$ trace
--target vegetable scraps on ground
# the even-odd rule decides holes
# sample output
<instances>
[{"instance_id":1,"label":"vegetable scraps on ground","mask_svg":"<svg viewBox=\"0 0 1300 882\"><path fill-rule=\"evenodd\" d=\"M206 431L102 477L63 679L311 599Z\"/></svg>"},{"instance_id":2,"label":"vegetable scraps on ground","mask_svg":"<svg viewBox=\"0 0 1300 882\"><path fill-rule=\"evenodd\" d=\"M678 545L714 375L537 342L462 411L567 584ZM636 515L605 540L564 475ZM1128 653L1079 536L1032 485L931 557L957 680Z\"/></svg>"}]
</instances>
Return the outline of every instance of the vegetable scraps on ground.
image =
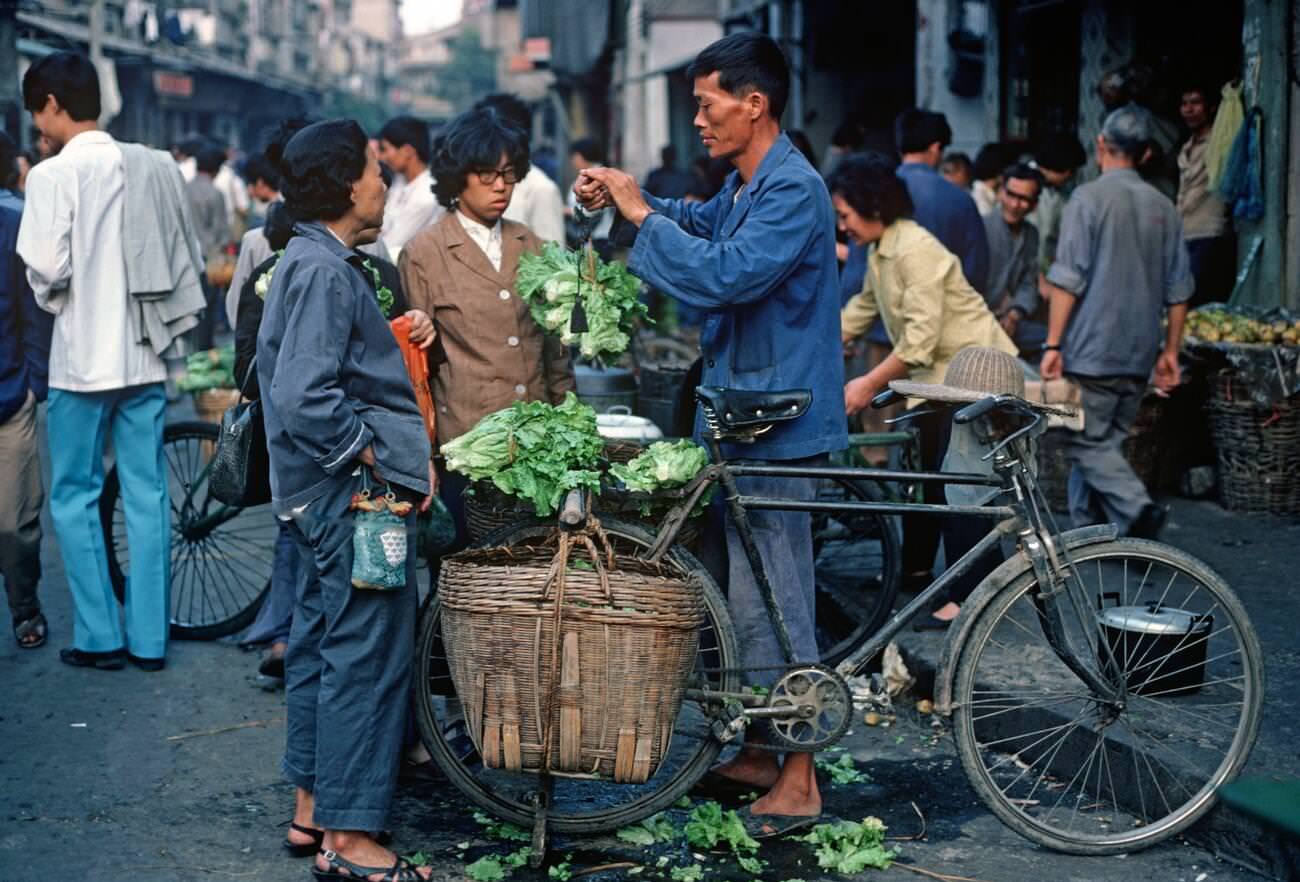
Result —
<instances>
[{"instance_id":1,"label":"vegetable scraps on ground","mask_svg":"<svg viewBox=\"0 0 1300 882\"><path fill-rule=\"evenodd\" d=\"M559 336L565 345L578 345L582 357L588 359L619 356L628 348L631 332L637 319L649 321L647 307L639 300L640 282L622 263L602 261L592 253L580 255L555 243L547 243L539 254L526 254L521 257L517 274L517 292L529 305L533 319L547 331ZM571 327L572 311L580 296L588 325L588 331L575 334Z\"/></svg>"},{"instance_id":2,"label":"vegetable scraps on ground","mask_svg":"<svg viewBox=\"0 0 1300 882\"><path fill-rule=\"evenodd\" d=\"M185 373L177 380L177 388L185 392L196 392L216 388L235 388L234 369L235 356L233 343L223 347L193 353L187 357Z\"/></svg>"},{"instance_id":3,"label":"vegetable scraps on ground","mask_svg":"<svg viewBox=\"0 0 1300 882\"><path fill-rule=\"evenodd\" d=\"M595 412L569 392L562 404L555 406L542 402L517 402L506 408L486 416L468 432L442 446L447 468L464 475L473 481L489 480L504 493L529 501L539 517L546 517L557 511L568 490L584 488L599 492L599 473L596 469L604 444L598 433Z\"/></svg>"}]
</instances>

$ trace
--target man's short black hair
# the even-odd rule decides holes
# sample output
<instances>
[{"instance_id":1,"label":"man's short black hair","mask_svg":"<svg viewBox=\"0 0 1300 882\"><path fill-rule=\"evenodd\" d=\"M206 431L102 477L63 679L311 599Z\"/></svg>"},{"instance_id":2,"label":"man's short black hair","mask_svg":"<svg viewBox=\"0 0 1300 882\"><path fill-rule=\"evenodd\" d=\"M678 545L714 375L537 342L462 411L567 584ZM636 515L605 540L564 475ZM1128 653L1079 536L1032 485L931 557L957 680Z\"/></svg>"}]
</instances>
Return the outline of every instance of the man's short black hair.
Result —
<instances>
[{"instance_id":1,"label":"man's short black hair","mask_svg":"<svg viewBox=\"0 0 1300 882\"><path fill-rule=\"evenodd\" d=\"M398 148L408 145L412 146L421 162L427 165L430 160L430 141L428 125L412 116L397 116L385 123L379 133L379 138Z\"/></svg>"},{"instance_id":2,"label":"man's short black hair","mask_svg":"<svg viewBox=\"0 0 1300 882\"><path fill-rule=\"evenodd\" d=\"M512 124L523 130L526 135L531 133L532 123L532 113L528 105L517 96L510 93L493 93L477 101L472 109L481 109L488 108L494 110Z\"/></svg>"},{"instance_id":3,"label":"man's short black hair","mask_svg":"<svg viewBox=\"0 0 1300 882\"><path fill-rule=\"evenodd\" d=\"M1011 164L1017 160L1018 150L1012 145L1002 142L990 142L981 147L974 160L973 167L973 175L976 180L985 181L996 178Z\"/></svg>"},{"instance_id":4,"label":"man's short black hair","mask_svg":"<svg viewBox=\"0 0 1300 882\"><path fill-rule=\"evenodd\" d=\"M523 131L492 109L481 108L463 113L452 120L441 132L434 143L431 171L435 181L434 192L439 203L449 210L453 208L466 186L468 175L476 171L497 168L503 155L520 180L528 173L530 166L528 138Z\"/></svg>"},{"instance_id":5,"label":"man's short black hair","mask_svg":"<svg viewBox=\"0 0 1300 882\"><path fill-rule=\"evenodd\" d=\"M5 133L0 130L0 189L15 189L18 177L17 157L18 151L15 142Z\"/></svg>"},{"instance_id":6,"label":"man's short black hair","mask_svg":"<svg viewBox=\"0 0 1300 882\"><path fill-rule=\"evenodd\" d=\"M1073 132L1054 132L1044 137L1034 150L1034 157L1038 167L1057 172L1072 172L1085 164L1088 159L1077 137Z\"/></svg>"},{"instance_id":7,"label":"man's short black hair","mask_svg":"<svg viewBox=\"0 0 1300 882\"><path fill-rule=\"evenodd\" d=\"M895 144L901 154L924 152L932 144L937 142L943 150L952 142L952 132L944 114L915 108L906 110L899 114L895 121Z\"/></svg>"},{"instance_id":8,"label":"man's short black hair","mask_svg":"<svg viewBox=\"0 0 1300 882\"><path fill-rule=\"evenodd\" d=\"M1195 78L1183 83L1179 91L1179 98L1189 93L1196 93L1201 96L1208 110L1212 112L1219 105L1221 94L1221 88L1213 86L1209 81Z\"/></svg>"},{"instance_id":9,"label":"man's short black hair","mask_svg":"<svg viewBox=\"0 0 1300 882\"><path fill-rule=\"evenodd\" d=\"M677 150L674 145L668 144L661 148L660 154L661 160L661 164L665 167L671 167L675 166L677 159Z\"/></svg>"},{"instance_id":10,"label":"man's short black hair","mask_svg":"<svg viewBox=\"0 0 1300 882\"><path fill-rule=\"evenodd\" d=\"M225 161L226 156L223 148L215 144L208 144L195 155L197 171L212 175L217 175Z\"/></svg>"},{"instance_id":11,"label":"man's short black hair","mask_svg":"<svg viewBox=\"0 0 1300 882\"><path fill-rule=\"evenodd\" d=\"M788 63L778 44L768 36L754 32L735 32L714 42L700 52L688 68L687 75L692 80L718 73L720 88L734 96L741 97L753 90L767 95L771 116L779 123L786 105L790 90L790 72Z\"/></svg>"},{"instance_id":12,"label":"man's short black hair","mask_svg":"<svg viewBox=\"0 0 1300 882\"><path fill-rule=\"evenodd\" d=\"M58 103L75 122L96 121L101 113L100 85L94 66L86 56L79 53L63 51L51 54L34 62L24 75L22 85L24 106L29 112L36 113L44 108L50 95L54 96Z\"/></svg>"},{"instance_id":13,"label":"man's short black hair","mask_svg":"<svg viewBox=\"0 0 1300 882\"><path fill-rule=\"evenodd\" d=\"M570 147L570 153L579 154L591 163L601 164L605 162L605 154L600 142L591 137L585 137L575 140Z\"/></svg>"},{"instance_id":14,"label":"man's short black hair","mask_svg":"<svg viewBox=\"0 0 1300 882\"><path fill-rule=\"evenodd\" d=\"M886 227L901 218L912 216L913 204L905 183L897 176L895 166L890 158L875 152L849 154L838 163L827 182L827 186L832 195L840 195L863 219L879 219Z\"/></svg>"},{"instance_id":15,"label":"man's short black hair","mask_svg":"<svg viewBox=\"0 0 1300 882\"><path fill-rule=\"evenodd\" d=\"M1001 176L1004 181L1013 179L1033 181L1037 185L1040 195L1045 185L1045 179L1039 170L1025 162L1014 162L1002 171Z\"/></svg>"},{"instance_id":16,"label":"man's short black hair","mask_svg":"<svg viewBox=\"0 0 1300 882\"><path fill-rule=\"evenodd\" d=\"M280 185L280 173L264 154L254 154L245 161L243 175L246 182L251 185L255 184L259 181L264 182L270 189L278 192Z\"/></svg>"},{"instance_id":17,"label":"man's short black hair","mask_svg":"<svg viewBox=\"0 0 1300 882\"><path fill-rule=\"evenodd\" d=\"M966 153L959 151L951 151L943 155L940 167L944 170L950 169L955 170L961 170L965 173L974 177L974 166L970 158Z\"/></svg>"},{"instance_id":18,"label":"man's short black hair","mask_svg":"<svg viewBox=\"0 0 1300 882\"><path fill-rule=\"evenodd\" d=\"M282 160L282 191L286 205L294 218L306 221L331 221L342 217L352 206L352 185L364 175L367 162L368 138L358 123L349 119L337 119L314 123L304 128L290 139L284 149Z\"/></svg>"}]
</instances>

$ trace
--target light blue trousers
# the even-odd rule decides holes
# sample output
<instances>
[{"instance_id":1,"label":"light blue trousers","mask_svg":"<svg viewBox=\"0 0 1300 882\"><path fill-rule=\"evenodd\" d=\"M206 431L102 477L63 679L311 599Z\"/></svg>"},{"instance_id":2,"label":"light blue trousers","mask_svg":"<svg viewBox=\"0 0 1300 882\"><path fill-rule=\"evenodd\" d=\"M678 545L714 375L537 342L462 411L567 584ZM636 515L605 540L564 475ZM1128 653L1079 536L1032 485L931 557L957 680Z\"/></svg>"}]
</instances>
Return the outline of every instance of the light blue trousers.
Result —
<instances>
[{"instance_id":1,"label":"light blue trousers","mask_svg":"<svg viewBox=\"0 0 1300 882\"><path fill-rule=\"evenodd\" d=\"M167 470L162 446L166 403L164 386L160 383L92 393L50 389L47 414L52 474L51 513L74 603L74 646L86 652L105 652L126 648L133 654L147 659L165 656L168 633L170 574L170 508ZM125 606L125 640L110 580L99 509L104 480L103 455L107 433L111 431L125 514L130 561Z\"/></svg>"}]
</instances>

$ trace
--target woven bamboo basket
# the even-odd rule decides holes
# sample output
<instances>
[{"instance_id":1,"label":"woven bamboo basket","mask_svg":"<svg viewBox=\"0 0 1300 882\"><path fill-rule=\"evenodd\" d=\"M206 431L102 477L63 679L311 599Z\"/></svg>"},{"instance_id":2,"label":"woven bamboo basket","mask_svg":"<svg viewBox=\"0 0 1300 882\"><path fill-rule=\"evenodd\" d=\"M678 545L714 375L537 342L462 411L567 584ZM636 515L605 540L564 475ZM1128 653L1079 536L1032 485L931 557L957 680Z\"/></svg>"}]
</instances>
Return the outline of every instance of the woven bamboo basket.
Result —
<instances>
[{"instance_id":1,"label":"woven bamboo basket","mask_svg":"<svg viewBox=\"0 0 1300 882\"><path fill-rule=\"evenodd\" d=\"M639 443L630 441L616 441L610 440L605 442L603 456L611 463L628 463L645 451L645 446Z\"/></svg>"},{"instance_id":2,"label":"woven bamboo basket","mask_svg":"<svg viewBox=\"0 0 1300 882\"><path fill-rule=\"evenodd\" d=\"M234 388L211 388L195 392L192 397L196 414L200 419L209 422L220 424L226 410L238 403L240 396L239 390Z\"/></svg>"},{"instance_id":3,"label":"woven bamboo basket","mask_svg":"<svg viewBox=\"0 0 1300 882\"><path fill-rule=\"evenodd\" d=\"M479 481L472 485L473 493L466 493L464 497L464 507L467 532L471 542L476 543L501 528L522 523L534 518L534 511L528 503L502 493L489 481Z\"/></svg>"},{"instance_id":4,"label":"woven bamboo basket","mask_svg":"<svg viewBox=\"0 0 1300 882\"><path fill-rule=\"evenodd\" d=\"M1207 405L1213 431L1221 501L1226 508L1234 510L1291 514L1300 513L1300 402L1293 398L1279 403L1272 409L1258 406L1233 386L1231 374L1221 374L1216 380Z\"/></svg>"},{"instance_id":5,"label":"woven bamboo basket","mask_svg":"<svg viewBox=\"0 0 1300 882\"><path fill-rule=\"evenodd\" d=\"M626 557L617 561L596 526L595 537L564 533L551 545L469 550L444 559L439 582L444 642L453 680L463 704L470 732L487 768L637 784L648 780L667 753L686 681L694 666L704 609L701 587L671 570ZM574 568L578 559L587 561L591 569Z\"/></svg>"}]
</instances>

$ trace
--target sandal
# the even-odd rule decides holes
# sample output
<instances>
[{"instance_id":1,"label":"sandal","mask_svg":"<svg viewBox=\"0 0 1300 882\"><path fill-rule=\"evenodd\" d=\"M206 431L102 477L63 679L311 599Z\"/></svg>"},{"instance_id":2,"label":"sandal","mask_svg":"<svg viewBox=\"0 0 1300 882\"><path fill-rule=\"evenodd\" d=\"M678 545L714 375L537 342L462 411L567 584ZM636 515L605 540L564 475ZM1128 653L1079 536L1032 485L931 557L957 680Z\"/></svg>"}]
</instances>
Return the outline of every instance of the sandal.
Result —
<instances>
[{"instance_id":1,"label":"sandal","mask_svg":"<svg viewBox=\"0 0 1300 882\"><path fill-rule=\"evenodd\" d=\"M324 830L302 825L292 821L289 826L293 830L304 835L311 837L312 842L302 843L296 843L286 838L283 843L283 847L291 857L298 858L313 857L322 846L324 838ZM391 831L381 831L374 835L375 842L382 846L388 846L392 841L393 837Z\"/></svg>"},{"instance_id":2,"label":"sandal","mask_svg":"<svg viewBox=\"0 0 1300 882\"><path fill-rule=\"evenodd\" d=\"M377 882L428 882L408 859L398 857L392 867L368 867L355 864L331 850L322 849L318 852L330 866L326 871L314 863L312 870L314 877L320 882L365 882L373 874L383 874Z\"/></svg>"},{"instance_id":3,"label":"sandal","mask_svg":"<svg viewBox=\"0 0 1300 882\"><path fill-rule=\"evenodd\" d=\"M822 815L800 816L754 813L747 805L737 813L747 833L756 840L770 839L786 835L819 823L822 819Z\"/></svg>"},{"instance_id":4,"label":"sandal","mask_svg":"<svg viewBox=\"0 0 1300 882\"><path fill-rule=\"evenodd\" d=\"M41 647L46 643L48 634L48 624L43 614L38 612L31 617L13 626L13 633L20 649L33 649Z\"/></svg>"}]
</instances>

